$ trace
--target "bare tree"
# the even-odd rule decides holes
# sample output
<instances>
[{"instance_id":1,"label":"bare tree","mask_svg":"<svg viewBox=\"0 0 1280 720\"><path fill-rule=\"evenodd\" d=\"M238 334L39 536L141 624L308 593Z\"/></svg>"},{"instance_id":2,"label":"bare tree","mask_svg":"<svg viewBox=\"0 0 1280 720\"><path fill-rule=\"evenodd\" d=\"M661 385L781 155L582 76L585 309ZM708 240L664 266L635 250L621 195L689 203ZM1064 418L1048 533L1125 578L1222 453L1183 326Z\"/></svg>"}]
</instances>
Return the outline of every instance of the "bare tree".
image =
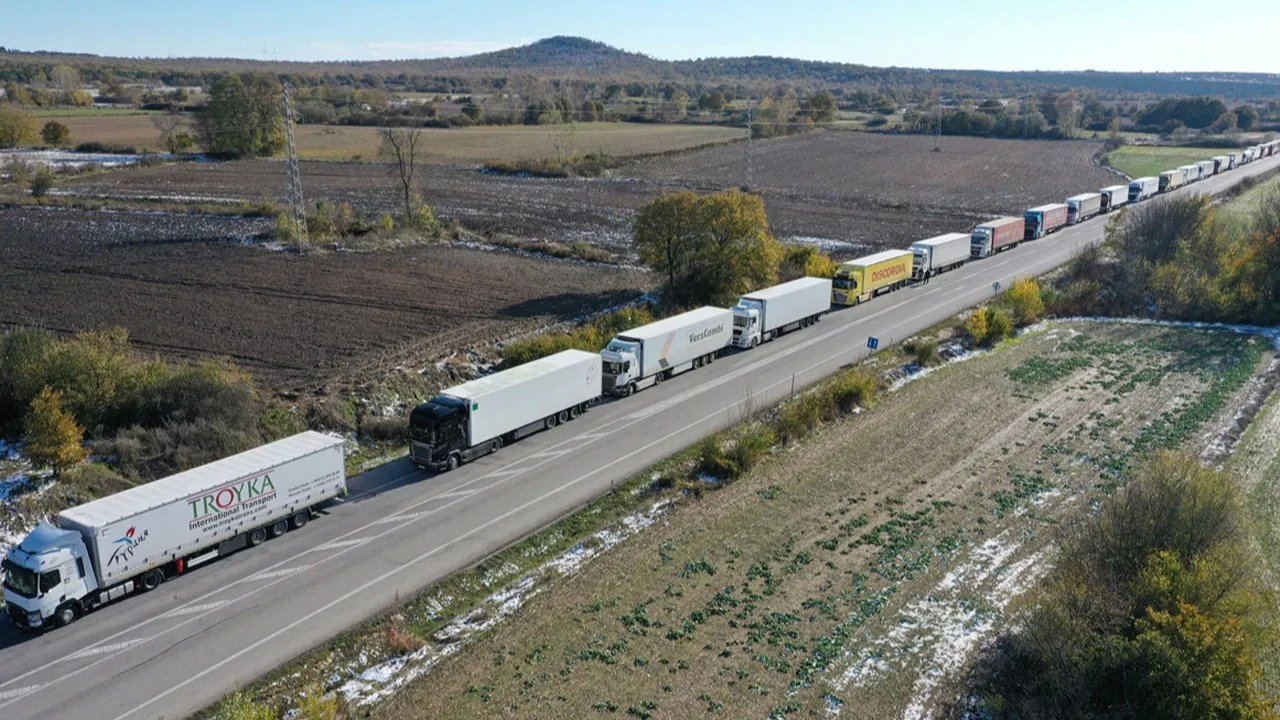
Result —
<instances>
[{"instance_id":1,"label":"bare tree","mask_svg":"<svg viewBox=\"0 0 1280 720\"><path fill-rule=\"evenodd\" d=\"M413 213L413 188L423 134L421 130L416 128L381 128L379 132L382 144L380 154L393 162L392 172L399 179L403 191L404 211L406 219Z\"/></svg>"},{"instance_id":2,"label":"bare tree","mask_svg":"<svg viewBox=\"0 0 1280 720\"><path fill-rule=\"evenodd\" d=\"M188 119L179 112L167 112L152 117L152 124L159 132L161 145L170 153L174 154L189 149L193 142L191 136L188 132Z\"/></svg>"}]
</instances>

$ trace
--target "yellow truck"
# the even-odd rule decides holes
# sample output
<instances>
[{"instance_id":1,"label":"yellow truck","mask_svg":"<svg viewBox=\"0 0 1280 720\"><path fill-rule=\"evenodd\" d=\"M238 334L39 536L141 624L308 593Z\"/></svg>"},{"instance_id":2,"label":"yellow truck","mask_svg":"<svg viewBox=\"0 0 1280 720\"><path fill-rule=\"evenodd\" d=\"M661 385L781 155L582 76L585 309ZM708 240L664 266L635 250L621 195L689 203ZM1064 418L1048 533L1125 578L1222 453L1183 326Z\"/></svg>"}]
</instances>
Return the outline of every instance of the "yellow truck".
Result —
<instances>
[{"instance_id":1,"label":"yellow truck","mask_svg":"<svg viewBox=\"0 0 1280 720\"><path fill-rule=\"evenodd\" d=\"M906 284L912 276L913 252L900 250L889 250L842 263L835 273L832 290L832 303L836 305L856 305L882 293L897 289Z\"/></svg>"}]
</instances>

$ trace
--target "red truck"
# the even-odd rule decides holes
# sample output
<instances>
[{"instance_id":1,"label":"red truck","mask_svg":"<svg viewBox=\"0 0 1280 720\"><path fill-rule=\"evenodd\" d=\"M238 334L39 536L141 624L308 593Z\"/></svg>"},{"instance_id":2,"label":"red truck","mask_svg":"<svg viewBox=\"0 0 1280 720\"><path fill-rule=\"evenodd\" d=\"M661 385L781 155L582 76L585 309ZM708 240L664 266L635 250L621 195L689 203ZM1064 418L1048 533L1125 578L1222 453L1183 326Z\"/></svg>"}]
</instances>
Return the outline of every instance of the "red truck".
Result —
<instances>
[{"instance_id":1,"label":"red truck","mask_svg":"<svg viewBox=\"0 0 1280 720\"><path fill-rule=\"evenodd\" d=\"M1024 213L1025 223L1025 230L1024 239L1038 239L1065 226L1068 221L1068 205L1059 203L1054 203L1031 208Z\"/></svg>"},{"instance_id":2,"label":"red truck","mask_svg":"<svg viewBox=\"0 0 1280 720\"><path fill-rule=\"evenodd\" d=\"M983 258L1008 248L1016 246L1024 237L1025 218L1017 217L1002 217L977 225L971 235L971 258Z\"/></svg>"}]
</instances>

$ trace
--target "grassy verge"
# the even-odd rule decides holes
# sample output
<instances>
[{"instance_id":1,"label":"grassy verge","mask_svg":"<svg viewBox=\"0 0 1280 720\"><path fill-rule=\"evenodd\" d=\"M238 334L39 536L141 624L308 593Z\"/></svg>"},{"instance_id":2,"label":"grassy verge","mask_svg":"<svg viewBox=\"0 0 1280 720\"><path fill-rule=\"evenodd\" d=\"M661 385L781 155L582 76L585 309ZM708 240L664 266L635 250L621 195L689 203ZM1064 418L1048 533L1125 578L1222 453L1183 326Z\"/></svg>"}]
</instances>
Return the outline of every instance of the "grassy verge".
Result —
<instances>
[{"instance_id":1,"label":"grassy verge","mask_svg":"<svg viewBox=\"0 0 1280 720\"><path fill-rule=\"evenodd\" d=\"M38 199L22 191L15 192L11 187L8 192L0 193L0 204L8 206L33 206L88 210L112 210L154 212L158 211L177 214L236 216L274 218L280 213L279 205L273 201L246 202L238 201L224 203L220 202L181 201L160 198L150 199L124 199L97 197L83 197L64 195L47 195Z\"/></svg>"},{"instance_id":2,"label":"grassy verge","mask_svg":"<svg viewBox=\"0 0 1280 720\"><path fill-rule=\"evenodd\" d=\"M573 156L566 159L539 158L512 160L492 160L483 164L483 169L489 172L506 175L551 178L586 177L598 177L608 170L618 167L619 160L604 154L588 154L580 156Z\"/></svg>"}]
</instances>

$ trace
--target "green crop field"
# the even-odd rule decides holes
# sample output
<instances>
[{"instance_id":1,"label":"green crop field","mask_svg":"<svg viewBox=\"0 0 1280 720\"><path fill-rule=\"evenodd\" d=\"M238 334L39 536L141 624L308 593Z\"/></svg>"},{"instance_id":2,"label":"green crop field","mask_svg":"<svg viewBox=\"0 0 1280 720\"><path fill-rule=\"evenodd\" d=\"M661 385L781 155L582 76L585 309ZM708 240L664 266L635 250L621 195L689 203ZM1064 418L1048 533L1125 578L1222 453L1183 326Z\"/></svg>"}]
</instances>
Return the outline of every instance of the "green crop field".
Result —
<instances>
[{"instance_id":1,"label":"green crop field","mask_svg":"<svg viewBox=\"0 0 1280 720\"><path fill-rule=\"evenodd\" d=\"M1149 146L1124 146L1107 154L1112 167L1132 177L1155 176L1162 172L1227 153L1229 149L1219 148Z\"/></svg>"},{"instance_id":2,"label":"green crop field","mask_svg":"<svg viewBox=\"0 0 1280 720\"><path fill-rule=\"evenodd\" d=\"M638 124L628 123L591 123L587 124L536 126L483 126L447 129L424 129L426 157L431 161L449 163L479 163L491 160L554 158L561 154L603 153L618 157L658 153L741 139L745 135L741 128L701 125ZM62 110L44 117L62 122L70 128L72 144L96 141L111 145L135 147L139 150L160 150L159 132L152 122L153 113L94 111L86 108L84 112ZM376 127L304 125L298 127L296 136L300 157L312 160L371 160L377 157L380 143Z\"/></svg>"}]
</instances>

